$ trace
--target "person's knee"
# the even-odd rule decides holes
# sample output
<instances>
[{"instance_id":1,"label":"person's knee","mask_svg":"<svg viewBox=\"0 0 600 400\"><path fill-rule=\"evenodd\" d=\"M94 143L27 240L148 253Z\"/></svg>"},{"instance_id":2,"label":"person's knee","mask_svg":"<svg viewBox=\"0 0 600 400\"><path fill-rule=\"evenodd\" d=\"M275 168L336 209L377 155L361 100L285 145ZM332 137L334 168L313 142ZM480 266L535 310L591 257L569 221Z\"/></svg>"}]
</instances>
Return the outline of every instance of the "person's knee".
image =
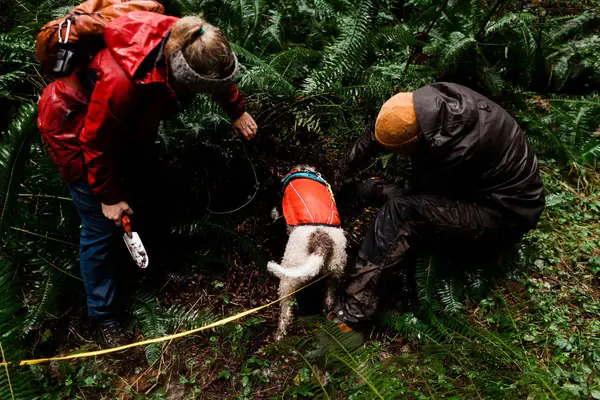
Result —
<instances>
[{"instance_id":1,"label":"person's knee","mask_svg":"<svg viewBox=\"0 0 600 400\"><path fill-rule=\"evenodd\" d=\"M387 201L381 209L380 215L392 216L396 219L406 222L416 221L422 219L422 214L421 209L416 201L410 197L399 197Z\"/></svg>"}]
</instances>

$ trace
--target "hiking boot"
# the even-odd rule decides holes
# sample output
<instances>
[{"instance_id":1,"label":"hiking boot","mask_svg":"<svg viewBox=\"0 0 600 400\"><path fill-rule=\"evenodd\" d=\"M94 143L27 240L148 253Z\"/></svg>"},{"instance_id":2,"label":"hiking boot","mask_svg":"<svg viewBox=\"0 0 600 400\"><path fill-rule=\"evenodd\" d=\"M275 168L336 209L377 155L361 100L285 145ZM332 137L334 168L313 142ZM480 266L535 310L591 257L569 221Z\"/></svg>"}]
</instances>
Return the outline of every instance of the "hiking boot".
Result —
<instances>
[{"instance_id":1,"label":"hiking boot","mask_svg":"<svg viewBox=\"0 0 600 400\"><path fill-rule=\"evenodd\" d=\"M113 348L122 346L131 343L131 339L128 333L119 323L115 322L111 322L103 324L99 324L97 328L98 344L103 348Z\"/></svg>"},{"instance_id":2,"label":"hiking boot","mask_svg":"<svg viewBox=\"0 0 600 400\"><path fill-rule=\"evenodd\" d=\"M330 312L327 316L327 319L332 322L336 324L339 329L342 333L347 333L352 332L355 330L339 318L337 316L334 312Z\"/></svg>"},{"instance_id":3,"label":"hiking boot","mask_svg":"<svg viewBox=\"0 0 600 400\"><path fill-rule=\"evenodd\" d=\"M337 325L338 330L342 334L338 338L338 342L333 342L328 335L319 335L321 336L320 340L322 344L337 345L341 344L346 347L353 346L359 346L365 343L365 336L363 332L357 330L341 319L335 314L335 313L331 312L327 315L327 319L331 322Z\"/></svg>"}]
</instances>

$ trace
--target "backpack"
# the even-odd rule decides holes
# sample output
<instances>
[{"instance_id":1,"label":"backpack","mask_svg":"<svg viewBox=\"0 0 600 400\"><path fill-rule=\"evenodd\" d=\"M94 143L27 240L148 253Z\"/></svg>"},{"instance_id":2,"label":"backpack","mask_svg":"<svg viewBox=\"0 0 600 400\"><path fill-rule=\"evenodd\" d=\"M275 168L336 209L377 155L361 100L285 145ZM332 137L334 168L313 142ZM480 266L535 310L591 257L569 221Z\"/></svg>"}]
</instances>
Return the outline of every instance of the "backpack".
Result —
<instances>
[{"instance_id":1,"label":"backpack","mask_svg":"<svg viewBox=\"0 0 600 400\"><path fill-rule=\"evenodd\" d=\"M41 64L43 73L58 77L67 76L74 70L77 65L86 65L93 55L104 46L104 28L107 23L130 12L137 11L149 11L164 14L164 7L155 0L86 0L64 17L50 22L43 26L36 39L36 55Z\"/></svg>"}]
</instances>

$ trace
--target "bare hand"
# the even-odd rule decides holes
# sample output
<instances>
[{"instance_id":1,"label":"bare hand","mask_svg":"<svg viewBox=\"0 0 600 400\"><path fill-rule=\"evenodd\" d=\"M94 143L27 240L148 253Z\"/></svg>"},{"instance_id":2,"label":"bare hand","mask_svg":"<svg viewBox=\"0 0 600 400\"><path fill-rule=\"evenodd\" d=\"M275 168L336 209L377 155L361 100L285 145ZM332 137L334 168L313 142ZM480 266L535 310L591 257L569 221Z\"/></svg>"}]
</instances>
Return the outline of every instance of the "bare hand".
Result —
<instances>
[{"instance_id":1,"label":"bare hand","mask_svg":"<svg viewBox=\"0 0 600 400\"><path fill-rule=\"evenodd\" d=\"M242 116L233 122L233 128L235 133L243 136L246 140L250 140L256 135L258 127L252 116L249 113L245 112Z\"/></svg>"},{"instance_id":2,"label":"bare hand","mask_svg":"<svg viewBox=\"0 0 600 400\"><path fill-rule=\"evenodd\" d=\"M113 205L107 205L103 203L101 205L104 216L114 222L117 226L121 226L121 217L123 213L130 215L134 214L132 210L126 202L122 201Z\"/></svg>"}]
</instances>

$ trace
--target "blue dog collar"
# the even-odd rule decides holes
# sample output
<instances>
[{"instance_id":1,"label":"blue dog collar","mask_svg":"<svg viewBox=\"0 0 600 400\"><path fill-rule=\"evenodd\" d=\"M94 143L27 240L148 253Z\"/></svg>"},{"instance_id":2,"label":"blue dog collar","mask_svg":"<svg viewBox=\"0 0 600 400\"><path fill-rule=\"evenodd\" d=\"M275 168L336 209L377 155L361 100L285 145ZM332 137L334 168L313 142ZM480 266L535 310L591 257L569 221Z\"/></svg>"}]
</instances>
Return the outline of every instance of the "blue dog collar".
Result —
<instances>
[{"instance_id":1,"label":"blue dog collar","mask_svg":"<svg viewBox=\"0 0 600 400\"><path fill-rule=\"evenodd\" d=\"M320 174L312 171L300 170L301 171L291 172L281 180L283 184L282 191L284 191L286 187L292 180L297 179L310 179L320 183L327 186L327 182L324 180Z\"/></svg>"}]
</instances>

